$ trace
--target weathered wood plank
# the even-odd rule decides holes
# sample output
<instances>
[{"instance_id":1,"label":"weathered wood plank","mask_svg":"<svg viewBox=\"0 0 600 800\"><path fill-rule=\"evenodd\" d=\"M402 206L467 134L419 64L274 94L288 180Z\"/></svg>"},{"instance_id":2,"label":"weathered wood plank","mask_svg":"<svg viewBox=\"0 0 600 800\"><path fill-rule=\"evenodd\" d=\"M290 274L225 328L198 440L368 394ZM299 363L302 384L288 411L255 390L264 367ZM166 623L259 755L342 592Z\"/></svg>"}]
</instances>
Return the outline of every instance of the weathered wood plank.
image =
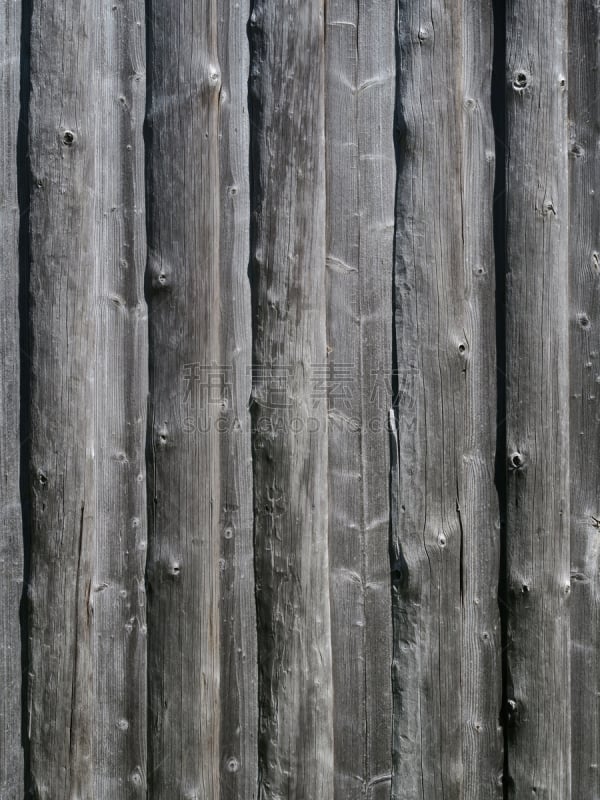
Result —
<instances>
[{"instance_id":1,"label":"weathered wood plank","mask_svg":"<svg viewBox=\"0 0 600 800\"><path fill-rule=\"evenodd\" d=\"M220 629L219 608L222 501L219 440L208 392L210 367L220 365L221 302L219 281L219 99L221 80L217 54L217 8L215 0L152 0L147 11L150 36L148 59L150 95L148 114L147 160L149 329L150 340L149 499L148 600L149 798L218 797L220 781ZM197 401L208 425L186 425L188 402Z\"/></svg>"},{"instance_id":2,"label":"weathered wood plank","mask_svg":"<svg viewBox=\"0 0 600 800\"><path fill-rule=\"evenodd\" d=\"M145 564L147 530L145 447L148 381L147 318L143 284L146 264L143 124L145 108L145 5L137 1L103 6L94 27L98 84L96 115L103 124L96 125L94 143L96 158L96 209L94 251L96 270L95 305L96 335L95 368L95 454L97 493L94 578L92 591L94 650L94 747L95 799L146 797L146 653Z\"/></svg>"},{"instance_id":3,"label":"weathered wood plank","mask_svg":"<svg viewBox=\"0 0 600 800\"><path fill-rule=\"evenodd\" d=\"M514 796L568 800L571 796L570 777L569 570L568 223L567 90L567 2L537 4L512 0L507 3L507 208L506 250L507 476L508 726L509 769Z\"/></svg>"},{"instance_id":4,"label":"weathered wood plank","mask_svg":"<svg viewBox=\"0 0 600 800\"><path fill-rule=\"evenodd\" d=\"M497 404L494 235L493 230L493 197L496 172L495 143L491 109L491 95L494 42L492 1L481 4L465 3L462 31L462 208L464 316L465 374L464 436L457 502L462 524L462 604L463 610L461 652L463 796L469 800L501 797L503 790L503 762L501 638L498 592L500 557L500 524L498 498L494 477L497 442Z\"/></svg>"},{"instance_id":5,"label":"weathered wood plank","mask_svg":"<svg viewBox=\"0 0 600 800\"><path fill-rule=\"evenodd\" d=\"M492 194L494 175L494 147L489 100L492 48L490 4L472 9L436 2L425 8L401 1L398 20L398 151L400 164L396 200L395 323L398 379L397 426L398 467L392 470L392 499L397 495L392 514L392 552L394 628L394 773L393 798L492 798L502 795L497 776L503 762L498 721L500 697L500 640L496 592L499 554L498 511L494 488L495 405L494 280L492 229Z\"/></svg>"},{"instance_id":6,"label":"weathered wood plank","mask_svg":"<svg viewBox=\"0 0 600 800\"><path fill-rule=\"evenodd\" d=\"M250 12L250 2L224 3L220 6L218 45L222 82L220 97L220 187L221 199L220 254L222 327L221 364L224 368L227 407L223 415L225 423L220 437L222 478L224 487L220 525L222 569L221 588L221 797L225 800L255 800L258 786L257 736L258 732L256 626L256 611L254 589L252 476L250 418L248 407L252 381L251 371L252 343L250 291L248 281L249 239L249 170L248 165L249 131L247 100L248 91L249 53L246 27Z\"/></svg>"},{"instance_id":7,"label":"weathered wood plank","mask_svg":"<svg viewBox=\"0 0 600 800\"><path fill-rule=\"evenodd\" d=\"M600 338L599 334L600 312L600 213L597 196L600 191L600 165L597 154L600 141L600 75L600 16L598 6L588 0L573 0L569 5L570 58L569 63L570 178L569 228L570 232L570 398L571 566L571 673L572 797L600 797L600 665L598 659L600 644L600 586L598 538L598 520L600 516L600 419L598 401Z\"/></svg>"},{"instance_id":8,"label":"weathered wood plank","mask_svg":"<svg viewBox=\"0 0 600 800\"><path fill-rule=\"evenodd\" d=\"M19 254L18 249L20 220L17 190L17 140L19 120L19 83L20 67L21 3L5 0L0 4L0 41L2 45L2 60L0 64L0 180L0 273L2 284L0 299L0 420L2 443L0 454L0 684L0 796L9 800L23 797L23 760L21 722L21 650L19 620L19 606L23 583L23 545L19 479L20 475L20 371L18 298L19 294Z\"/></svg>"},{"instance_id":9,"label":"weathered wood plank","mask_svg":"<svg viewBox=\"0 0 600 800\"><path fill-rule=\"evenodd\" d=\"M327 231L327 323L329 398L329 518L334 696L335 795L341 799L389 796L391 773L391 615L389 577L389 459L387 414L392 402L391 291L392 285L395 167L393 128L395 81L394 6L357 2L334 2L327 5L326 53Z\"/></svg>"},{"instance_id":10,"label":"weathered wood plank","mask_svg":"<svg viewBox=\"0 0 600 800\"><path fill-rule=\"evenodd\" d=\"M333 797L332 683L328 573L327 464L327 419L324 404L314 403L316 368L326 363L325 296L325 195L323 3L319 0L298 3L291 0L275 5L265 0L255 0L250 20L251 216L251 277L253 297L253 386L252 395L255 544L259 678L259 797L263 800Z\"/></svg>"},{"instance_id":11,"label":"weathered wood plank","mask_svg":"<svg viewBox=\"0 0 600 800\"><path fill-rule=\"evenodd\" d=\"M359 245L359 163L356 89L358 81L357 3L332 2L327 5L326 27L327 264L326 279L327 301L327 335L329 372L339 372L341 392L335 394L330 383L328 458L329 493L329 530L332 652L333 657L335 797L363 798L366 773L367 727L366 713L365 652L364 574L364 536L362 514L362 470L360 444L361 406L359 365L355 361L360 350Z\"/></svg>"},{"instance_id":12,"label":"weathered wood plank","mask_svg":"<svg viewBox=\"0 0 600 800\"><path fill-rule=\"evenodd\" d=\"M67 1L57 5L34 2L31 37L30 159L33 185L31 204L31 321L32 325L31 418L32 550L29 593L30 609L29 718L33 793L40 798L93 796L92 761L92 692L91 589L95 507L94 462L95 265L94 242L95 138L98 85L94 78L93 32L96 21L91 3Z\"/></svg>"}]
</instances>

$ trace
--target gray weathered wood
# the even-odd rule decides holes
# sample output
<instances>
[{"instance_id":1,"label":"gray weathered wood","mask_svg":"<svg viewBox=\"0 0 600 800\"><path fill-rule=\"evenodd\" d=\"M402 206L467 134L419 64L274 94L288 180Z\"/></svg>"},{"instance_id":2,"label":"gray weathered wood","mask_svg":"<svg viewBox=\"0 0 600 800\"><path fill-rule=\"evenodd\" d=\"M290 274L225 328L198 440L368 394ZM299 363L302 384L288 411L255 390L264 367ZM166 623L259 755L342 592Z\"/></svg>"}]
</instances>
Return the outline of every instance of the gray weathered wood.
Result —
<instances>
[{"instance_id":1,"label":"gray weathered wood","mask_svg":"<svg viewBox=\"0 0 600 800\"><path fill-rule=\"evenodd\" d=\"M462 27L462 165L463 313L465 355L464 436L457 502L462 528L462 605L463 609L461 651L463 797L467 800L502 797L503 757L503 733L501 725L501 638L498 593L500 542L500 523L497 491L493 481L497 443L497 404L494 236L492 206L496 170L494 133L491 114L491 90L494 41L492 3L488 0L481 4L465 3Z\"/></svg>"},{"instance_id":2,"label":"gray weathered wood","mask_svg":"<svg viewBox=\"0 0 600 800\"><path fill-rule=\"evenodd\" d=\"M220 185L221 201L220 251L222 328L221 365L225 367L225 381L228 392L224 431L220 436L221 468L224 491L221 507L221 693L220 697L221 731L221 797L225 800L255 800L258 786L257 736L258 732L256 628L256 614L254 588L252 475L249 401L252 380L251 372L252 342L250 296L248 279L249 239L249 172L248 165L249 127L247 107L249 56L246 26L250 13L248 0L238 3L223 3L219 10L218 47L221 70L220 115Z\"/></svg>"},{"instance_id":3,"label":"gray weathered wood","mask_svg":"<svg viewBox=\"0 0 600 800\"><path fill-rule=\"evenodd\" d=\"M506 320L507 384L507 565L508 633L508 764L514 796L568 800L571 796L570 778L569 567L568 261L567 52L567 2L531 3L521 0L507 2L507 60L506 69L507 139Z\"/></svg>"},{"instance_id":4,"label":"gray weathered wood","mask_svg":"<svg viewBox=\"0 0 600 800\"><path fill-rule=\"evenodd\" d=\"M600 663L598 657L600 646L600 581L597 544L600 513L600 418L598 405L600 373L599 355L600 351L600 214L597 197L600 191L600 164L598 157L600 114L600 46L600 17L598 7L588 0L573 0L569 5L570 56L569 67L570 171L570 315L570 384L571 582L571 673L572 797L600 797Z\"/></svg>"},{"instance_id":5,"label":"gray weathered wood","mask_svg":"<svg viewBox=\"0 0 600 800\"><path fill-rule=\"evenodd\" d=\"M95 138L98 85L94 78L93 30L96 20L91 3L67 1L58 5L34 2L31 37L31 90L29 147L33 187L31 202L31 318L32 322L31 423L32 550L29 594L30 610L29 721L33 792L39 798L93 797L92 762L92 606L90 601L95 510L94 462L95 266L94 242Z\"/></svg>"},{"instance_id":6,"label":"gray weathered wood","mask_svg":"<svg viewBox=\"0 0 600 800\"><path fill-rule=\"evenodd\" d=\"M19 623L19 606L23 582L23 544L19 481L20 471L20 372L18 299L19 291L19 260L18 245L20 220L17 193L17 138L19 119L19 94L21 6L12 0L5 0L0 5L0 42L2 46L2 60L0 64L0 118L2 122L0 138L0 273L2 284L0 299L0 421L2 442L0 451L0 688L0 797L15 800L23 796L23 761L21 719L21 647Z\"/></svg>"},{"instance_id":7,"label":"gray weathered wood","mask_svg":"<svg viewBox=\"0 0 600 800\"><path fill-rule=\"evenodd\" d=\"M206 389L209 367L220 368L221 303L219 269L219 99L221 80L217 54L217 5L215 0L153 0L149 5L150 48L148 54L150 97L148 113L148 268L150 356L149 483L148 624L149 798L218 797L220 781L220 721L219 716L221 627L219 609L221 540L223 532L221 465L215 408ZM199 417L189 425L189 410L195 404Z\"/></svg>"},{"instance_id":8,"label":"gray weathered wood","mask_svg":"<svg viewBox=\"0 0 600 800\"><path fill-rule=\"evenodd\" d=\"M501 736L498 723L500 700L500 644L497 598L499 546L498 510L493 481L495 426L494 268L492 236L492 192L494 176L494 146L489 102L492 53L491 6L471 8L435 2L427 9L401 1L398 20L398 144L399 172L396 201L395 323L398 377L397 418L397 465L392 470L392 556L394 633L394 773L393 798L492 798L501 795L498 774L502 764Z\"/></svg>"},{"instance_id":9,"label":"gray weathered wood","mask_svg":"<svg viewBox=\"0 0 600 800\"><path fill-rule=\"evenodd\" d=\"M327 414L323 403L315 403L315 376L326 361L325 314L325 196L323 3L319 0L300 3L291 0L275 5L265 0L255 0L250 20L251 213L251 277L253 296L253 388L252 397L255 543L259 679L259 798L265 800L333 797L333 739L331 658L327 532Z\"/></svg>"},{"instance_id":10,"label":"gray weathered wood","mask_svg":"<svg viewBox=\"0 0 600 800\"><path fill-rule=\"evenodd\" d=\"M395 168L393 133L395 74L394 5L357 2L332 2L327 5L326 52L327 232L327 376L329 380L329 520L334 696L335 796L341 799L389 797L391 773L391 624L389 574L389 460L387 413L392 401L391 292L392 287Z\"/></svg>"},{"instance_id":11,"label":"gray weathered wood","mask_svg":"<svg viewBox=\"0 0 600 800\"><path fill-rule=\"evenodd\" d=\"M492 214L495 148L491 118L492 4L298 0L173 0L31 3L30 213L31 431L19 431L20 368L19 231L24 212L24 147L17 148L19 101L29 95L26 55L21 54L21 2L5 0L0 11L2 136L0 140L0 419L2 426L0 510L0 796L20 800L24 793L19 608L24 568L19 436L32 435L30 472L32 545L29 588L27 729L33 794L40 799L381 800L496 800L504 794L498 579L506 586L505 720L508 749L504 796L558 800L600 796L598 505L599 225L597 210L600 18L592 0L506 3L506 266L506 345L506 449L502 441L500 495L506 502L506 575L499 576L500 527L494 473L497 422Z\"/></svg>"},{"instance_id":12,"label":"gray weathered wood","mask_svg":"<svg viewBox=\"0 0 600 800\"><path fill-rule=\"evenodd\" d=\"M102 124L96 124L93 144L96 155L95 179L96 209L94 244L96 279L93 318L96 324L95 375L95 478L97 485L95 532L95 560L92 592L94 651L94 797L98 800L146 797L146 673L145 562L147 534L145 446L148 381L147 318L143 284L146 264L143 125L145 108L145 5L138 0L124 4L105 4L93 27L98 83L95 114Z\"/></svg>"}]
</instances>

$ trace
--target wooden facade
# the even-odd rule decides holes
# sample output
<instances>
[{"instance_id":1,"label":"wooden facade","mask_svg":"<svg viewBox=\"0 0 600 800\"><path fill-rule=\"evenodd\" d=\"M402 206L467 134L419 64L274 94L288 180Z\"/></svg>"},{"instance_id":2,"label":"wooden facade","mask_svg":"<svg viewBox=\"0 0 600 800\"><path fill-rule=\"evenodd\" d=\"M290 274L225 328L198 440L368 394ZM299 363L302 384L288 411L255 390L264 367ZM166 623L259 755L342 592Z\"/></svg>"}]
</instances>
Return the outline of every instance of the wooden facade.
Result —
<instances>
[{"instance_id":1,"label":"wooden facade","mask_svg":"<svg viewBox=\"0 0 600 800\"><path fill-rule=\"evenodd\" d=\"M600 14L593 0L489 0L482 3L345 0L77 0L0 0L0 273L0 800L501 800L595 800L600 794Z\"/></svg>"}]
</instances>

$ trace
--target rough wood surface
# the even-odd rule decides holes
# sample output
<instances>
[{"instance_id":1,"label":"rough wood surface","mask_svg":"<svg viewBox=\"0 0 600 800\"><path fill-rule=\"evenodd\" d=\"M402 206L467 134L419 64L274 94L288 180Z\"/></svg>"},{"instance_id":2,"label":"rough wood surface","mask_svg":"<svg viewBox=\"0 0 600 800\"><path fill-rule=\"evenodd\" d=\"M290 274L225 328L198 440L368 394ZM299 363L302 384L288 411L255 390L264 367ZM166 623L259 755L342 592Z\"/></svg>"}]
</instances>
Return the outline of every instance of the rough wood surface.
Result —
<instances>
[{"instance_id":1,"label":"rough wood surface","mask_svg":"<svg viewBox=\"0 0 600 800\"><path fill-rule=\"evenodd\" d=\"M567 2L542 4L511 0L507 4L507 59L506 68L507 116L506 341L507 363L507 530L508 670L507 680L508 764L514 796L568 800L571 796L570 776L569 563L568 231L567 80Z\"/></svg>"},{"instance_id":2,"label":"rough wood surface","mask_svg":"<svg viewBox=\"0 0 600 800\"><path fill-rule=\"evenodd\" d=\"M399 461L392 468L392 548L394 635L393 798L493 798L501 794L498 778L502 757L498 715L500 696L500 645L497 598L499 544L498 513L494 487L495 398L493 304L492 190L494 175L494 149L489 102L489 86L492 57L491 6L471 9L435 2L428 8L401 1L398 19L398 146L399 170L396 200L395 323L398 379L397 434L391 440Z\"/></svg>"},{"instance_id":3,"label":"rough wood surface","mask_svg":"<svg viewBox=\"0 0 600 800\"><path fill-rule=\"evenodd\" d=\"M147 154L149 336L150 346L149 490L148 609L149 795L151 799L181 797L218 797L220 781L220 720L219 715L221 627L219 611L221 540L223 536L221 466L214 405L207 389L210 367L220 367L221 298L219 291L219 100L221 81L217 52L218 17L216 0L179 0L169 3L153 0L148 7L149 43L149 92ZM198 424L186 424L191 403L200 415Z\"/></svg>"},{"instance_id":4,"label":"rough wood surface","mask_svg":"<svg viewBox=\"0 0 600 800\"><path fill-rule=\"evenodd\" d=\"M258 786L257 736L258 732L256 626L256 613L254 589L252 473L250 417L248 406L252 381L251 369L252 343L250 296L248 279L250 202L248 158L249 126L247 102L248 90L249 54L246 28L250 12L250 2L220 5L218 44L221 71L220 114L220 197L221 206L220 247L222 329L221 355L226 393L223 432L220 437L222 478L224 489L221 511L221 694L220 698L221 728L221 797L225 800L255 800Z\"/></svg>"},{"instance_id":5,"label":"rough wood surface","mask_svg":"<svg viewBox=\"0 0 600 800\"><path fill-rule=\"evenodd\" d=\"M569 69L570 168L570 254L570 390L571 402L570 425L571 543L571 674L572 798L600 797L600 665L598 657L600 646L600 586L598 536L600 513L600 418L598 405L600 374L600 298L599 287L600 265L600 211L598 207L598 194L600 190L600 163L598 159L600 116L600 78L598 74L600 63L600 17L598 7L588 0L571 0L569 7L569 24L571 41Z\"/></svg>"},{"instance_id":6,"label":"rough wood surface","mask_svg":"<svg viewBox=\"0 0 600 800\"><path fill-rule=\"evenodd\" d=\"M327 507L327 420L325 404L313 402L318 366L326 363L325 294L324 26L322 0L299 3L288 0L276 6L266 0L255 0L250 18L251 218L251 278L253 297L253 388L252 392L255 552L259 679L259 799L266 800L333 797L333 739Z\"/></svg>"},{"instance_id":7,"label":"rough wood surface","mask_svg":"<svg viewBox=\"0 0 600 800\"><path fill-rule=\"evenodd\" d=\"M17 191L17 140L19 120L19 98L21 6L12 0L4 0L0 5L0 42L3 50L0 65L0 205L0 278L3 284L0 299L0 424L2 444L0 448L0 633L0 772L0 797L10 800L20 800L23 794L23 760L21 718L21 646L19 620L19 607L23 583L23 544L19 478L20 474L20 370L18 301L19 293L19 254L18 249L20 218Z\"/></svg>"},{"instance_id":8,"label":"rough wood surface","mask_svg":"<svg viewBox=\"0 0 600 800\"><path fill-rule=\"evenodd\" d=\"M392 402L391 293L392 280L395 173L393 126L395 86L394 6L357 2L332 2L327 5L326 30L327 255L327 367L322 376L328 380L329 441L329 523L334 694L335 798L345 799L389 797L391 774L391 623L389 577L389 459L387 415Z\"/></svg>"},{"instance_id":9,"label":"rough wood surface","mask_svg":"<svg viewBox=\"0 0 600 800\"><path fill-rule=\"evenodd\" d=\"M500 717L502 692L500 619L498 601L500 530L498 498L494 475L497 440L497 379L496 370L495 269L492 207L496 169L494 133L491 112L491 92L494 39L492 20L492 3L487 0L480 5L465 3L462 27L462 200L464 357L464 437L456 503L462 530L461 575L462 611L461 657L463 797L467 800L482 800L502 797L503 753L503 734Z\"/></svg>"},{"instance_id":10,"label":"rough wood surface","mask_svg":"<svg viewBox=\"0 0 600 800\"><path fill-rule=\"evenodd\" d=\"M94 27L98 84L96 113L103 123L95 126L94 148L96 155L95 177L96 207L94 250L96 273L94 313L96 328L95 371L95 478L96 482L95 559L92 592L94 651L94 797L98 800L146 797L146 642L145 563L147 535L145 444L148 382L147 317L144 289L146 256L143 124L145 108L145 7L143 2L107 5Z\"/></svg>"},{"instance_id":11,"label":"rough wood surface","mask_svg":"<svg viewBox=\"0 0 600 800\"><path fill-rule=\"evenodd\" d=\"M32 322L31 419L32 550L29 593L30 625L29 725L33 792L39 798L92 796L92 607L90 603L95 506L94 465L95 254L94 249L95 115L97 84L93 79L93 40L90 35L95 21L90 3L67 1L59 6L34 3L31 38L31 88L29 148L33 188L31 203L31 318Z\"/></svg>"},{"instance_id":12,"label":"rough wood surface","mask_svg":"<svg viewBox=\"0 0 600 800\"><path fill-rule=\"evenodd\" d=\"M110 3L0 0L0 271L4 282L0 306L0 796L20 800L27 791L40 800L213 800L479 800L600 798L599 461L600 241L598 229L600 16L593 0L375 3L370 0L116 0ZM499 262L494 264L492 195L505 166L505 210L495 216ZM495 83L496 144L491 113L493 58L505 92ZM20 439L28 437L31 461L23 477ZM29 321L32 352L18 354ZM26 568L28 615L19 616ZM496 381L496 341L506 374ZM506 623L500 636L498 585ZM496 296L495 270L507 272Z\"/></svg>"}]
</instances>

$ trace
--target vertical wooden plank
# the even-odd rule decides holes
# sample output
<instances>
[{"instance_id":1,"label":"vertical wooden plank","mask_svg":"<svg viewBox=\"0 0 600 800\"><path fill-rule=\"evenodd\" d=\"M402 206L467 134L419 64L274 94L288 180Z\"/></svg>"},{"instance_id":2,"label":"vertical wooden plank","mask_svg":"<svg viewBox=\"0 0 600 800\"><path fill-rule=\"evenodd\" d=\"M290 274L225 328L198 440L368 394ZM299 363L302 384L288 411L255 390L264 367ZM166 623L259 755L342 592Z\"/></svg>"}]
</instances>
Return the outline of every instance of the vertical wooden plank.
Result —
<instances>
[{"instance_id":1,"label":"vertical wooden plank","mask_svg":"<svg viewBox=\"0 0 600 800\"><path fill-rule=\"evenodd\" d=\"M464 436L458 487L457 507L462 528L461 574L462 614L461 660L463 795L470 800L502 797L504 747L501 723L502 684L501 633L498 597L500 558L500 522L497 490L495 484L495 463L497 443L497 384L493 200L496 171L495 141L491 104L492 71L494 51L493 6L489 0L482 4L463 3L462 51L462 183L463 301Z\"/></svg>"},{"instance_id":2,"label":"vertical wooden plank","mask_svg":"<svg viewBox=\"0 0 600 800\"><path fill-rule=\"evenodd\" d=\"M97 492L95 562L92 594L94 629L94 798L146 797L146 632L144 575L147 537L145 446L148 381L147 318L143 287L146 262L144 184L144 149L142 135L145 106L145 5L137 0L133 2L106 4L96 20L94 31L98 86L96 114L103 124L96 126L93 140L96 156L96 208L94 254L96 267L95 450Z\"/></svg>"},{"instance_id":3,"label":"vertical wooden plank","mask_svg":"<svg viewBox=\"0 0 600 800\"><path fill-rule=\"evenodd\" d=\"M57 5L33 2L31 46L30 157L33 187L31 202L31 316L32 324L31 425L32 545L29 594L30 608L30 732L33 793L39 798L92 796L92 695L91 588L94 520L95 516L94 463L95 256L94 249L95 112L98 96L93 67L93 29L96 21L90 3L66 1Z\"/></svg>"},{"instance_id":4,"label":"vertical wooden plank","mask_svg":"<svg viewBox=\"0 0 600 800\"><path fill-rule=\"evenodd\" d=\"M220 363L221 298L219 292L219 99L221 80L217 54L217 9L215 0L151 0L148 9L150 98L148 112L147 158L149 333L150 337L149 502L148 596L149 798L219 797L220 726L219 721L220 673L220 634L219 603L222 499L218 432L205 407L207 425L187 425L186 402L204 389L208 368Z\"/></svg>"},{"instance_id":5,"label":"vertical wooden plank","mask_svg":"<svg viewBox=\"0 0 600 800\"><path fill-rule=\"evenodd\" d=\"M17 136L19 120L19 90L21 19L21 4L12 0L4 0L0 6L0 40L3 54L0 66L0 157L0 270L3 290L0 299L0 420L2 443L0 454L0 683L2 689L0 704L0 796L9 799L23 796L23 756L21 738L21 660L19 608L23 582L23 546L19 480L20 472L20 432L19 417L20 371L18 297L19 293L19 256L18 247L20 219L17 192Z\"/></svg>"},{"instance_id":6,"label":"vertical wooden plank","mask_svg":"<svg viewBox=\"0 0 600 800\"><path fill-rule=\"evenodd\" d=\"M367 739L365 665L365 636L369 634L365 625L364 590L364 536L362 512L361 416L360 377L356 354L360 352L359 233L359 145L357 112L358 52L357 42L358 4L335 1L326 6L326 100L327 248L326 275L327 307L327 339L329 372L339 372L341 391L328 397L329 433L328 442L330 579L334 729L335 796L351 799L364 797Z\"/></svg>"},{"instance_id":7,"label":"vertical wooden plank","mask_svg":"<svg viewBox=\"0 0 600 800\"><path fill-rule=\"evenodd\" d=\"M598 489L600 485L600 419L598 401L600 338L600 211L597 197L600 190L600 165L598 158L600 111L599 101L600 83L598 72L600 65L600 8L588 0L573 0L569 5L570 58L569 63L570 178L569 228L570 232L570 398L571 560L571 673L572 797L600 797L600 670L598 664L598 653L600 646L600 588L598 536L600 501Z\"/></svg>"},{"instance_id":8,"label":"vertical wooden plank","mask_svg":"<svg viewBox=\"0 0 600 800\"><path fill-rule=\"evenodd\" d=\"M329 396L329 509L333 666L334 684L335 797L344 799L389 796L391 773L391 615L389 581L389 526L387 413L392 402L391 291L392 286L395 167L393 124L395 77L394 6L335 2L327 6L326 138L327 146L327 325Z\"/></svg>"},{"instance_id":9,"label":"vertical wooden plank","mask_svg":"<svg viewBox=\"0 0 600 800\"><path fill-rule=\"evenodd\" d=\"M394 101L396 78L394 22L396 13L393 5L361 0L358 11L358 48L359 52L357 98L359 149L359 234L360 238L359 273L361 315L360 334L362 428L361 445L364 541L365 625L369 632L365 645L367 796L372 800L383 800L390 795L391 781L392 694L391 689L392 630L389 553L389 434L387 423L393 385L390 370L392 364L392 303L394 216L396 169L394 146Z\"/></svg>"},{"instance_id":10,"label":"vertical wooden plank","mask_svg":"<svg viewBox=\"0 0 600 800\"><path fill-rule=\"evenodd\" d=\"M327 532L327 422L324 404L315 403L313 378L326 360L325 321L325 216L323 3L319 0L300 3L291 0L275 5L265 0L255 0L250 20L251 213L251 276L253 295L253 392L252 397L255 539L259 680L259 799L333 797L332 691Z\"/></svg>"},{"instance_id":11,"label":"vertical wooden plank","mask_svg":"<svg viewBox=\"0 0 600 800\"><path fill-rule=\"evenodd\" d=\"M568 250L567 69L567 2L532 4L519 0L507 2L507 279L506 294L507 408L507 501L508 675L508 727L509 769L515 797L571 798L570 775L569 571Z\"/></svg>"},{"instance_id":12,"label":"vertical wooden plank","mask_svg":"<svg viewBox=\"0 0 600 800\"><path fill-rule=\"evenodd\" d=\"M492 57L491 4L476 8L435 2L425 7L401 1L398 19L398 155L400 164L396 198L395 325L397 361L397 434L393 433L392 494L392 556L394 632L393 688L394 693L393 798L494 798L502 794L497 775L503 762L498 721L500 697L500 642L497 599L499 548L498 511L494 488L495 403L494 274L492 230L492 197L494 174L494 145L489 101Z\"/></svg>"},{"instance_id":13,"label":"vertical wooden plank","mask_svg":"<svg viewBox=\"0 0 600 800\"><path fill-rule=\"evenodd\" d=\"M218 42L222 81L220 97L220 160L221 226L220 249L222 328L221 361L226 402L220 436L221 467L224 492L220 513L221 569L221 647L222 657L220 707L221 713L221 797L233 800L255 800L258 786L257 736L258 732L256 626L256 611L254 590L252 473L249 401L251 389L252 330L248 271L249 249L249 127L247 101L248 91L249 56L246 26L250 13L250 0L238 3L223 3L220 7Z\"/></svg>"}]
</instances>

